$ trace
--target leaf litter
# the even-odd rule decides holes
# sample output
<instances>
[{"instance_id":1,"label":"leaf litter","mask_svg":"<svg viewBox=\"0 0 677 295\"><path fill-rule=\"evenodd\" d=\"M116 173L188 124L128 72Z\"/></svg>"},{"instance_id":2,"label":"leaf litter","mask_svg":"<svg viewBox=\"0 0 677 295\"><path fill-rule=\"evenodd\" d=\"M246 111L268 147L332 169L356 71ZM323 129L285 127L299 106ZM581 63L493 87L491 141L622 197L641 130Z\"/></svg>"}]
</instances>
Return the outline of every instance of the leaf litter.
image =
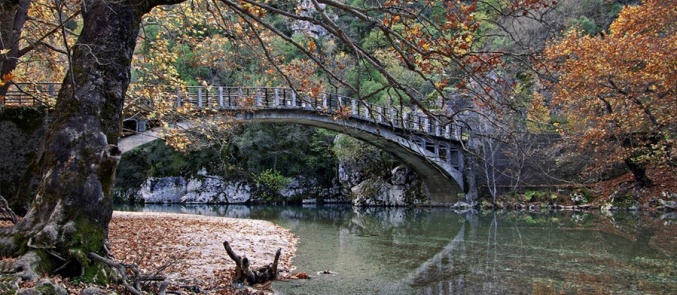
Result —
<instances>
[{"instance_id":1,"label":"leaf litter","mask_svg":"<svg viewBox=\"0 0 677 295\"><path fill-rule=\"evenodd\" d=\"M132 212L119 212L115 211L110 224L109 238L112 254L116 260L137 265L145 273L166 276L171 283L170 289L180 289L212 294L233 294L243 290L236 290L231 283L235 263L229 259L223 247L223 241L228 239L234 251L249 258L254 269L272 262L276 249L283 248L279 263L280 277L288 277L293 269L292 259L296 250L297 238L287 230L267 221L166 213Z\"/></svg>"},{"instance_id":2,"label":"leaf litter","mask_svg":"<svg viewBox=\"0 0 677 295\"><path fill-rule=\"evenodd\" d=\"M137 265L141 273L148 277L163 276L170 283L168 291L181 294L199 293L204 294L271 294L270 283L245 289L232 283L236 263L229 259L223 245L223 240L228 240L234 251L240 255L249 257L253 269L271 263L278 248L282 249L278 267L280 274L277 280L302 279L310 278L304 273L293 273L292 259L296 251L297 238L287 230L267 221L170 213L142 212L114 212L109 227L110 251L114 259L119 262ZM90 287L96 287L109 294L126 294L124 288L118 285L98 286L50 275L49 280L66 288L69 294L80 294L81 290ZM21 288L34 288L37 282L22 282ZM11 227L10 222L0 221L0 226ZM15 259L7 257L0 261L14 261ZM148 285L146 290L153 292L153 286Z\"/></svg>"}]
</instances>

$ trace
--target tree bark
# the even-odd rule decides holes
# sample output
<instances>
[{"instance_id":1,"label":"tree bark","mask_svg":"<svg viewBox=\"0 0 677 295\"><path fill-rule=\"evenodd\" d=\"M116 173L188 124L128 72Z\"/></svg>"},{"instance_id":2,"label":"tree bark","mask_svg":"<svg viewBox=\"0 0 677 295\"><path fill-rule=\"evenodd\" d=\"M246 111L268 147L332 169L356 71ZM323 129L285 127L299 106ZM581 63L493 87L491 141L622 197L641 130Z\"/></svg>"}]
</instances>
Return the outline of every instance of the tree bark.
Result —
<instances>
[{"instance_id":1,"label":"tree bark","mask_svg":"<svg viewBox=\"0 0 677 295\"><path fill-rule=\"evenodd\" d=\"M646 173L646 168L642 165L637 163L630 159L625 159L624 162L626 166L630 171L632 173L635 180L640 187L650 187L653 183Z\"/></svg>"},{"instance_id":2,"label":"tree bark","mask_svg":"<svg viewBox=\"0 0 677 295\"><path fill-rule=\"evenodd\" d=\"M44 149L37 156L37 173L40 179L35 198L25 217L17 226L17 230L25 234L27 246L32 251L45 251L53 256L44 255L40 257L58 257L67 261L55 261L43 265L49 273L64 264L69 264L67 276L85 274L91 265L86 253L106 253L104 246L108 235L108 224L112 216L112 204L110 193L114 180L114 175L121 153L117 146L124 96L130 81L131 60L143 15L156 5L170 2L134 0L120 1L86 0L83 5L83 28L78 40L72 49L71 64L58 95L57 102L44 142Z\"/></svg>"}]
</instances>

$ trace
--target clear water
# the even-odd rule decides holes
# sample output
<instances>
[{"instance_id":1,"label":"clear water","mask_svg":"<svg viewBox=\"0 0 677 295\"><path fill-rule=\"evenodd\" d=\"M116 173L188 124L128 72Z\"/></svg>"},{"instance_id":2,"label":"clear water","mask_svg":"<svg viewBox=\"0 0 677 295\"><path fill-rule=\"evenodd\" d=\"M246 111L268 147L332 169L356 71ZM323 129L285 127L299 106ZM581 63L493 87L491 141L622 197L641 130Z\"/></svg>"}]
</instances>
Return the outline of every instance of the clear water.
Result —
<instances>
[{"instance_id":1,"label":"clear water","mask_svg":"<svg viewBox=\"0 0 677 295\"><path fill-rule=\"evenodd\" d=\"M346 206L309 207L275 206L147 205L143 207L116 208L120 210L175 212L268 220L289 229L300 238L295 259L296 272L307 272L313 279L275 282L273 288L280 294L573 294L677 294L677 213L652 216L626 214L606 215L581 212L539 213L463 213L437 208L376 208L358 209ZM326 269L332 274L320 274Z\"/></svg>"}]
</instances>

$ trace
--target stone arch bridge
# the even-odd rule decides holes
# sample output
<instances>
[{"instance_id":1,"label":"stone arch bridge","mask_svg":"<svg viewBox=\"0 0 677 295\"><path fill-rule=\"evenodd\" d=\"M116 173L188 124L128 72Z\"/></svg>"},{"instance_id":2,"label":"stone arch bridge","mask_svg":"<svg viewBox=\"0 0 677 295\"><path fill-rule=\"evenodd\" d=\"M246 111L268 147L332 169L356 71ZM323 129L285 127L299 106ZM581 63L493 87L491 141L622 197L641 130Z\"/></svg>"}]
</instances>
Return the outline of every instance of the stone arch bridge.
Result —
<instances>
[{"instance_id":1,"label":"stone arch bridge","mask_svg":"<svg viewBox=\"0 0 677 295\"><path fill-rule=\"evenodd\" d=\"M458 199L458 195L464 190L462 144L467 135L458 123L440 121L439 117L427 115L414 109L404 111L400 109L368 104L362 101L329 93L322 93L312 96L299 94L288 88L273 88L211 87L191 86L172 91L171 102L174 108L190 104L193 108L228 112L240 119L248 121L280 123L295 123L328 129L349 135L389 152L408 165L421 176L430 205L454 204ZM22 90L12 89L0 104L8 106L27 106L42 103L55 93L60 85L52 83L18 85ZM119 144L124 151L155 139L147 133L146 122L143 118L132 117L124 120L123 127L136 134L121 139ZM28 96L31 92L40 94L40 96ZM130 85L130 87L146 87L139 85ZM42 97L41 101L36 101L37 97Z\"/></svg>"}]
</instances>

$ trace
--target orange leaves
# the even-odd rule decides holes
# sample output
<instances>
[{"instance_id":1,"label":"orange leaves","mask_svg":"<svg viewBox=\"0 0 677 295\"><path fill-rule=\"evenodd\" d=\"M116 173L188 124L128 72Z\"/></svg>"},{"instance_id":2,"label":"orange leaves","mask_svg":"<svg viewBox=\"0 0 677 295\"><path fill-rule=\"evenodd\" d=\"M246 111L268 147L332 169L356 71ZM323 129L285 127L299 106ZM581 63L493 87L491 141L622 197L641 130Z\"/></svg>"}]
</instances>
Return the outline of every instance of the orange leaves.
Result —
<instances>
[{"instance_id":1,"label":"orange leaves","mask_svg":"<svg viewBox=\"0 0 677 295\"><path fill-rule=\"evenodd\" d=\"M554 88L553 105L562 110L570 123L565 130L578 136L583 145L594 145L598 151L606 150L615 152L603 152L604 160L620 160L631 155L660 155L671 146L671 133L677 125L677 91L674 86L677 77L677 29L674 25L677 20L677 10L671 1L648 0L641 5L626 7L612 25L609 34L604 37L587 36L577 31L570 32L559 42L548 46L543 53L549 67L559 79ZM626 146L624 152L617 152L618 141L628 141L634 143ZM653 157L646 162L663 163L667 158Z\"/></svg>"},{"instance_id":2,"label":"orange leaves","mask_svg":"<svg viewBox=\"0 0 677 295\"><path fill-rule=\"evenodd\" d=\"M400 21L401 17L397 15L394 15L386 14L382 22L384 26L389 27L391 27L398 24Z\"/></svg>"},{"instance_id":3,"label":"orange leaves","mask_svg":"<svg viewBox=\"0 0 677 295\"><path fill-rule=\"evenodd\" d=\"M311 277L305 272L301 272L293 274L292 273L291 279L310 279Z\"/></svg>"},{"instance_id":4,"label":"orange leaves","mask_svg":"<svg viewBox=\"0 0 677 295\"><path fill-rule=\"evenodd\" d=\"M315 52L317 50L317 46L314 40L309 40L308 43L308 48L309 52Z\"/></svg>"},{"instance_id":5,"label":"orange leaves","mask_svg":"<svg viewBox=\"0 0 677 295\"><path fill-rule=\"evenodd\" d=\"M611 34L627 36L632 35L656 36L661 33L668 33L670 30L675 31L674 22L670 22L670 19L674 19L677 14L677 7L675 1L646 0L642 5L630 6L625 7L620 13L617 19L611 24L610 29Z\"/></svg>"},{"instance_id":6,"label":"orange leaves","mask_svg":"<svg viewBox=\"0 0 677 295\"><path fill-rule=\"evenodd\" d=\"M8 73L4 75L3 75L0 81L0 87L6 85L6 83L7 83L14 79L14 77L13 73Z\"/></svg>"},{"instance_id":7,"label":"orange leaves","mask_svg":"<svg viewBox=\"0 0 677 295\"><path fill-rule=\"evenodd\" d=\"M297 90L306 93L313 99L317 98L315 96L321 92L324 92L325 85L321 79L317 79L316 73L317 69L314 63L307 59L296 59L289 63L280 67L282 71L289 79ZM308 44L315 44L312 40Z\"/></svg>"}]
</instances>

